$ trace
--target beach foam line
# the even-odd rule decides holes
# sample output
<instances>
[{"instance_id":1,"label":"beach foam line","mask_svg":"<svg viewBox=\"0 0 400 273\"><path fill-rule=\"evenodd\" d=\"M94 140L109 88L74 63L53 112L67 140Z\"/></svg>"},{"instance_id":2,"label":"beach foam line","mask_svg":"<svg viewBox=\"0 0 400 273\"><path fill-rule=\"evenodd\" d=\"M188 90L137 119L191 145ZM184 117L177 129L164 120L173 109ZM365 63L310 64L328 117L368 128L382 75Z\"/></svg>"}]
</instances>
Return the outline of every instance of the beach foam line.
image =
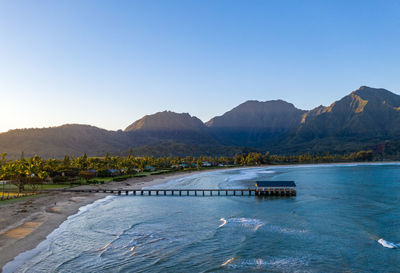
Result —
<instances>
[{"instance_id":1,"label":"beach foam line","mask_svg":"<svg viewBox=\"0 0 400 273\"><path fill-rule=\"evenodd\" d=\"M392 242L384 240L385 239L381 238L378 240L376 241L381 244L384 247L394 249L399 248L399 246L400 244L396 244Z\"/></svg>"},{"instance_id":2,"label":"beach foam line","mask_svg":"<svg viewBox=\"0 0 400 273\"><path fill-rule=\"evenodd\" d=\"M88 211L94 208L108 203L112 201L118 196L109 196L100 199L90 204L80 207L77 213L68 217L60 226L47 235L46 239L38 244L35 248L21 253L19 254L12 260L2 267L2 273L8 273L8 272L12 273L18 271L20 266L29 261L36 255L44 249L49 248L51 239L56 237L65 230L67 223L68 222L75 218L79 215Z\"/></svg>"}]
</instances>

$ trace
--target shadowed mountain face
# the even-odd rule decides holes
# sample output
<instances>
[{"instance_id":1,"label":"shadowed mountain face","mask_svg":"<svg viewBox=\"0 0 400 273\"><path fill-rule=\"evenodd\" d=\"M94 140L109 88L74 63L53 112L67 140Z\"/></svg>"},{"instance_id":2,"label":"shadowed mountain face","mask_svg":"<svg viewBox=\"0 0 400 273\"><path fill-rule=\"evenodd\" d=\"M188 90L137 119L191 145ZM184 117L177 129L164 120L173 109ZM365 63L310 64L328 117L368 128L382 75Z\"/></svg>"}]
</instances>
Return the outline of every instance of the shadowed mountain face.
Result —
<instances>
[{"instance_id":1,"label":"shadowed mountain face","mask_svg":"<svg viewBox=\"0 0 400 273\"><path fill-rule=\"evenodd\" d=\"M242 130L261 129L273 132L279 132L286 131L295 127L299 124L302 114L306 112L295 108L293 104L280 100L275 100L266 102L252 101L248 101L234 108L221 116L215 117L205 124L210 128L217 129L238 129Z\"/></svg>"},{"instance_id":2,"label":"shadowed mountain face","mask_svg":"<svg viewBox=\"0 0 400 273\"><path fill-rule=\"evenodd\" d=\"M193 117L186 113L179 114L169 111L164 111L151 115L147 115L140 119L136 121L125 129L125 132L134 131L150 132L161 131L187 131L200 132L206 130L206 127L201 120L196 117Z\"/></svg>"},{"instance_id":3,"label":"shadowed mountain face","mask_svg":"<svg viewBox=\"0 0 400 273\"><path fill-rule=\"evenodd\" d=\"M186 113L181 114L168 111L164 111L151 115L147 115L132 124L125 129L125 131L132 140L132 143L136 143L138 139L146 139L147 141L146 145L156 145L162 142L167 142L171 143L174 142L194 145L221 145L208 133L207 128L201 120L196 117L193 117Z\"/></svg>"},{"instance_id":4,"label":"shadowed mountain face","mask_svg":"<svg viewBox=\"0 0 400 273\"><path fill-rule=\"evenodd\" d=\"M294 105L281 100L275 100L273 101L260 102L258 101L248 101L238 106L221 116L212 119L205 124L209 127L211 133L220 141L229 145L244 146L248 146L260 148L266 148L271 141L276 138L297 127L300 123L302 116L305 112L294 107Z\"/></svg>"},{"instance_id":5,"label":"shadowed mountain face","mask_svg":"<svg viewBox=\"0 0 400 273\"><path fill-rule=\"evenodd\" d=\"M248 101L234 108L221 116L215 117L205 124L197 118L185 113L181 114L166 111L146 116L130 125L123 131L109 131L87 125L66 125L51 128L14 130L0 134L0 152L6 152L13 157L23 152L28 156L36 154L47 157L61 157L65 155L81 155L85 152L90 156L103 155L107 152L114 154L126 154L131 147L139 153L135 155L153 155L157 156L174 155L230 155L241 152L248 147L262 151L270 151L274 153L290 153L323 152L339 153L355 151L372 147L382 147L382 143L389 143L393 153L397 153L400 147L400 96L383 89L375 89L364 86L326 107L320 106L310 111L299 110L291 104L281 100L261 102L257 101Z\"/></svg>"}]
</instances>

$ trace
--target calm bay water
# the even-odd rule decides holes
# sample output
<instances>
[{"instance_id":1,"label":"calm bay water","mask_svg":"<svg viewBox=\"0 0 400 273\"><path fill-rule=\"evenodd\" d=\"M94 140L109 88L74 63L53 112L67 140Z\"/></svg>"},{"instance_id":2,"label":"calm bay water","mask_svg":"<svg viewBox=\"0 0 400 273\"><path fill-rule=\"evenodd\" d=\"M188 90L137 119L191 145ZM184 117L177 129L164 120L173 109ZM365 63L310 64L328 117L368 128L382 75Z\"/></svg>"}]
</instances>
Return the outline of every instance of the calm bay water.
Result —
<instances>
[{"instance_id":1,"label":"calm bay water","mask_svg":"<svg viewBox=\"0 0 400 273\"><path fill-rule=\"evenodd\" d=\"M392 249L400 240L400 164L384 164L311 165L303 166L256 168L201 173L169 182L165 185L156 187L206 188L249 187L257 180L296 180L298 196L290 198L227 197L154 197L130 196L108 197L84 208L65 222L34 250L23 254L4 268L5 272L19 271L24 272L191 272L314 272L400 272L400 249Z\"/></svg>"}]
</instances>

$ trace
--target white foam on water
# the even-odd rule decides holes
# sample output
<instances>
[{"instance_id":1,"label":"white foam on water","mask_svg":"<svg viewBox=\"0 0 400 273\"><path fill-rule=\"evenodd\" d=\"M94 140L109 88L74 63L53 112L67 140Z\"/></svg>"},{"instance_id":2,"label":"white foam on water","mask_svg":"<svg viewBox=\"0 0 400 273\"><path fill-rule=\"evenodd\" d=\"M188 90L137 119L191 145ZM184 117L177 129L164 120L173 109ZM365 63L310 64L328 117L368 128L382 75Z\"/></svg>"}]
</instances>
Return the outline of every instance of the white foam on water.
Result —
<instances>
[{"instance_id":1,"label":"white foam on water","mask_svg":"<svg viewBox=\"0 0 400 273\"><path fill-rule=\"evenodd\" d=\"M244 170L240 170L238 174L233 174L226 178L226 181L230 182L234 181L249 180L257 177L257 171L253 169L242 169Z\"/></svg>"},{"instance_id":2,"label":"white foam on water","mask_svg":"<svg viewBox=\"0 0 400 273\"><path fill-rule=\"evenodd\" d=\"M254 231L258 230L260 227L264 225L265 224L259 224L254 227Z\"/></svg>"},{"instance_id":3,"label":"white foam on water","mask_svg":"<svg viewBox=\"0 0 400 273\"><path fill-rule=\"evenodd\" d=\"M290 270L296 268L297 270L299 266L307 266L308 262L305 259L289 257L284 258L275 258L268 260L260 258L248 259L244 259L232 260L225 264L227 266L234 269L269 269L267 268L274 269L280 269L285 268Z\"/></svg>"},{"instance_id":4,"label":"white foam on water","mask_svg":"<svg viewBox=\"0 0 400 273\"><path fill-rule=\"evenodd\" d=\"M248 259L238 260L237 262L233 263L229 263L228 266L232 268L238 269L249 268L263 268L267 266L267 262L264 259L258 258L254 259Z\"/></svg>"},{"instance_id":5,"label":"white foam on water","mask_svg":"<svg viewBox=\"0 0 400 273\"><path fill-rule=\"evenodd\" d=\"M114 195L111 195L96 201L92 203L79 208L78 213L75 214L68 217L68 220L72 219L82 214L87 212L92 209L100 206L104 206L104 205L113 201L113 200L118 197Z\"/></svg>"},{"instance_id":6,"label":"white foam on water","mask_svg":"<svg viewBox=\"0 0 400 273\"><path fill-rule=\"evenodd\" d=\"M227 224L227 220L225 218L221 218L220 221L222 221L222 224L220 226L219 225L217 229L221 228L225 225Z\"/></svg>"},{"instance_id":7,"label":"white foam on water","mask_svg":"<svg viewBox=\"0 0 400 273\"><path fill-rule=\"evenodd\" d=\"M256 173L261 174L272 174L277 172L275 171L269 170L265 170L263 171L259 171Z\"/></svg>"},{"instance_id":8,"label":"white foam on water","mask_svg":"<svg viewBox=\"0 0 400 273\"><path fill-rule=\"evenodd\" d=\"M206 172L207 173L200 173L188 175L183 177L173 178L165 181L164 183L150 186L147 186L141 187L146 190L149 189L157 189L170 188L176 186L186 186L184 185L188 183L190 184L197 178L204 177L202 176L206 176L210 173ZM212 171L213 174L220 172L224 172L226 170L223 170L219 171Z\"/></svg>"},{"instance_id":9,"label":"white foam on water","mask_svg":"<svg viewBox=\"0 0 400 273\"><path fill-rule=\"evenodd\" d=\"M230 258L220 265L223 267L232 262L235 258L233 257L231 258Z\"/></svg>"},{"instance_id":10,"label":"white foam on water","mask_svg":"<svg viewBox=\"0 0 400 273\"><path fill-rule=\"evenodd\" d=\"M219 220L223 223L216 229L219 229L223 227L228 224L229 225L235 225L247 228L250 228L255 231L265 224L265 223L258 219L246 218L232 218L224 219L226 218L222 218Z\"/></svg>"},{"instance_id":11,"label":"white foam on water","mask_svg":"<svg viewBox=\"0 0 400 273\"><path fill-rule=\"evenodd\" d=\"M39 253L43 250L50 247L51 239L57 237L60 232L63 232L66 226L66 222L71 220L83 213L85 213L92 209L105 204L109 203L118 196L108 196L98 200L90 204L81 207L77 213L68 217L66 221L65 221L56 229L48 235L44 241L43 241L35 248L21 253L17 256L11 261L6 264L2 269L2 272L6 273L10 272L19 272L22 265L29 261Z\"/></svg>"},{"instance_id":12,"label":"white foam on water","mask_svg":"<svg viewBox=\"0 0 400 273\"><path fill-rule=\"evenodd\" d=\"M399 248L399 246L400 244L396 244L392 242L384 240L383 238L382 238L377 241L377 242L381 244L384 247L394 249Z\"/></svg>"},{"instance_id":13,"label":"white foam on water","mask_svg":"<svg viewBox=\"0 0 400 273\"><path fill-rule=\"evenodd\" d=\"M285 227L281 227L276 225L269 225L265 228L273 232L281 233L286 234L298 234L307 233L308 231L309 230L299 229L294 229Z\"/></svg>"}]
</instances>

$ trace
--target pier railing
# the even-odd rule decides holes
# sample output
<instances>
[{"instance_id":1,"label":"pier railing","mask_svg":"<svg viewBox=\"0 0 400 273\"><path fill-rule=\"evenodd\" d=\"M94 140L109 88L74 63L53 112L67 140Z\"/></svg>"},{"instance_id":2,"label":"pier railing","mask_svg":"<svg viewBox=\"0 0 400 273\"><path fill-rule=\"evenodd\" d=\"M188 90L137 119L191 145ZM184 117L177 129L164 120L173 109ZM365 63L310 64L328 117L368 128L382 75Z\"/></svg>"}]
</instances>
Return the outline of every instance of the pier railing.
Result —
<instances>
[{"instance_id":1,"label":"pier railing","mask_svg":"<svg viewBox=\"0 0 400 273\"><path fill-rule=\"evenodd\" d=\"M99 193L108 193L120 195L147 196L296 196L296 188L266 188L262 190L258 189L64 189L64 191L76 192Z\"/></svg>"}]
</instances>

